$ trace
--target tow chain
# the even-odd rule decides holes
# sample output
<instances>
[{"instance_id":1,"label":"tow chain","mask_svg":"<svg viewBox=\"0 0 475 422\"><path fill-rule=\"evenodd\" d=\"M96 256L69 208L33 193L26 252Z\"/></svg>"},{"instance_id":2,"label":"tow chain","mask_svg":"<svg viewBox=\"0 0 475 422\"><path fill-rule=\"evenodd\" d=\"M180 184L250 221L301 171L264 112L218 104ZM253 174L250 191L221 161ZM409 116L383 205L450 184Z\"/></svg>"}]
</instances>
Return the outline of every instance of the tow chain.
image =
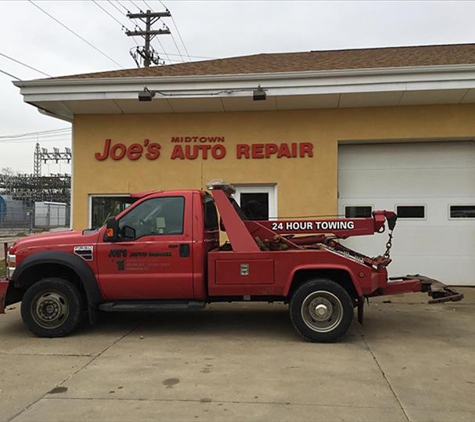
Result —
<instances>
[{"instance_id":1,"label":"tow chain","mask_svg":"<svg viewBox=\"0 0 475 422\"><path fill-rule=\"evenodd\" d=\"M389 236L388 240L386 244L386 250L384 254L384 258L390 258L390 251L392 247L393 231L394 230L390 230L389 232Z\"/></svg>"}]
</instances>

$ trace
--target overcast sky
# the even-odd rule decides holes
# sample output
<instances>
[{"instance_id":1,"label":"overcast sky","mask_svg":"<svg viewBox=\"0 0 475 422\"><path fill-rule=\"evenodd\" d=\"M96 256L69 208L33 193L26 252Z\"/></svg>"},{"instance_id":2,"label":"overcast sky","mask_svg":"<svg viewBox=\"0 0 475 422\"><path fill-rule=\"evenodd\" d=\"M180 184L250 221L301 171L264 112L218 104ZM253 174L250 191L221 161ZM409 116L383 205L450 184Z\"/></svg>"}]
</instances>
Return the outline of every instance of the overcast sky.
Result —
<instances>
[{"instance_id":1,"label":"overcast sky","mask_svg":"<svg viewBox=\"0 0 475 422\"><path fill-rule=\"evenodd\" d=\"M475 43L475 3L467 1L456 2L406 1L218 1L167 1L163 2L172 14L191 59L216 58L271 52L283 52L392 46L463 43ZM28 1L12 1L0 0L0 70L24 80L38 79L46 76L22 66L2 56L7 55L53 76L118 69L116 62L125 68L136 68L128 50L136 45L124 32L117 20L130 29L135 27L125 15L126 9L133 12L150 8L156 11L166 10L161 2L154 0L96 1L109 15L92 1L33 1L40 7L96 47L102 54L74 35ZM69 123L41 115L34 107L24 104L17 88L12 85L10 77L0 72L0 168L8 167L23 173L31 173L33 169L33 155L35 143L39 141L42 147L63 149L71 144L68 134L43 135L11 139L10 135L71 127ZM165 34L159 38L163 48L155 40L153 46L168 63L188 59L175 26L170 18L164 18L174 37ZM43 174L70 172L70 166L64 163L43 165Z\"/></svg>"}]
</instances>

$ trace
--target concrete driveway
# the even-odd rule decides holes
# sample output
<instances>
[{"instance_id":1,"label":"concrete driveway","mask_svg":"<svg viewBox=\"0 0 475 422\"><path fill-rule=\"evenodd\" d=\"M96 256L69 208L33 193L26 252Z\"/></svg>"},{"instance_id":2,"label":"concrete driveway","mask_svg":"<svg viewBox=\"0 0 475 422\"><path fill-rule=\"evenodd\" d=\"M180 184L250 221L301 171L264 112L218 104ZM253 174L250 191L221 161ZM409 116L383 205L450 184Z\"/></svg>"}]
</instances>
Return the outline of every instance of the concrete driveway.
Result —
<instances>
[{"instance_id":1,"label":"concrete driveway","mask_svg":"<svg viewBox=\"0 0 475 422\"><path fill-rule=\"evenodd\" d=\"M383 421L475 421L475 292L467 289L468 297L462 304L428 305L416 302L426 300L424 295L413 295L387 303L373 302L367 311L364 328L355 323L343 341L335 344L312 344L302 341L292 329L285 306L279 305L219 304L195 314L132 315L128 314L104 315L97 327L84 326L75 335L62 339L38 339L27 332L21 323L18 306L0 317L0 421L126 421L137 420L196 421Z\"/></svg>"}]
</instances>

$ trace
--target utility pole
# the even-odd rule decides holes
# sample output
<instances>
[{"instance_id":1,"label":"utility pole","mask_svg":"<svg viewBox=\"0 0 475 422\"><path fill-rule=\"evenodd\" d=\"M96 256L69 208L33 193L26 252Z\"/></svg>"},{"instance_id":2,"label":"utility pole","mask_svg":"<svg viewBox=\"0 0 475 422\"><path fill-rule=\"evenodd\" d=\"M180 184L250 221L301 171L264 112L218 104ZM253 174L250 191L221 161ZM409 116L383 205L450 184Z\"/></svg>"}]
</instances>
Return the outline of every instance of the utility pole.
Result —
<instances>
[{"instance_id":1,"label":"utility pole","mask_svg":"<svg viewBox=\"0 0 475 422\"><path fill-rule=\"evenodd\" d=\"M42 156L41 152L40 145L41 144L37 143L36 144L34 155L34 176L36 177L40 177L41 175L41 169L42 165L41 160Z\"/></svg>"},{"instance_id":2,"label":"utility pole","mask_svg":"<svg viewBox=\"0 0 475 422\"><path fill-rule=\"evenodd\" d=\"M144 67L148 67L153 63L158 65L160 57L158 55L151 45L151 42L156 35L170 34L170 30L168 28L157 30L151 30L152 26L162 17L169 17L172 15L168 10L164 12L152 12L148 9L146 12L134 13L127 13L127 17L131 19L140 19L145 25L145 30L125 31L127 36L140 36L144 38L145 42L145 46L132 49L130 53L134 59L138 67L140 67L139 62L139 56L142 58Z\"/></svg>"},{"instance_id":3,"label":"utility pole","mask_svg":"<svg viewBox=\"0 0 475 422\"><path fill-rule=\"evenodd\" d=\"M41 148L38 142L35 147L34 158L34 171L33 173L35 177L41 177L42 161L46 164L49 161L54 161L57 163L60 161L65 161L70 164L72 157L71 148L66 147L63 153L57 148L53 148L53 152L51 152L45 148Z\"/></svg>"}]
</instances>

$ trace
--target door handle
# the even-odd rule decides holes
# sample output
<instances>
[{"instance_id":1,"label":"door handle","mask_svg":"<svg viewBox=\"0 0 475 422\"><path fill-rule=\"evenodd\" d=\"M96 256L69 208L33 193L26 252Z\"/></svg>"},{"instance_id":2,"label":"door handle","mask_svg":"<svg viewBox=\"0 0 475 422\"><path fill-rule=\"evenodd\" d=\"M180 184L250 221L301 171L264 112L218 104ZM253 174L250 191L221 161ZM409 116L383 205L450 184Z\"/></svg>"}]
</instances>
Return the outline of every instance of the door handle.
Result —
<instances>
[{"instance_id":1,"label":"door handle","mask_svg":"<svg viewBox=\"0 0 475 422\"><path fill-rule=\"evenodd\" d=\"M180 244L179 247L179 256L182 257L189 257L190 255L190 245L188 244Z\"/></svg>"}]
</instances>

